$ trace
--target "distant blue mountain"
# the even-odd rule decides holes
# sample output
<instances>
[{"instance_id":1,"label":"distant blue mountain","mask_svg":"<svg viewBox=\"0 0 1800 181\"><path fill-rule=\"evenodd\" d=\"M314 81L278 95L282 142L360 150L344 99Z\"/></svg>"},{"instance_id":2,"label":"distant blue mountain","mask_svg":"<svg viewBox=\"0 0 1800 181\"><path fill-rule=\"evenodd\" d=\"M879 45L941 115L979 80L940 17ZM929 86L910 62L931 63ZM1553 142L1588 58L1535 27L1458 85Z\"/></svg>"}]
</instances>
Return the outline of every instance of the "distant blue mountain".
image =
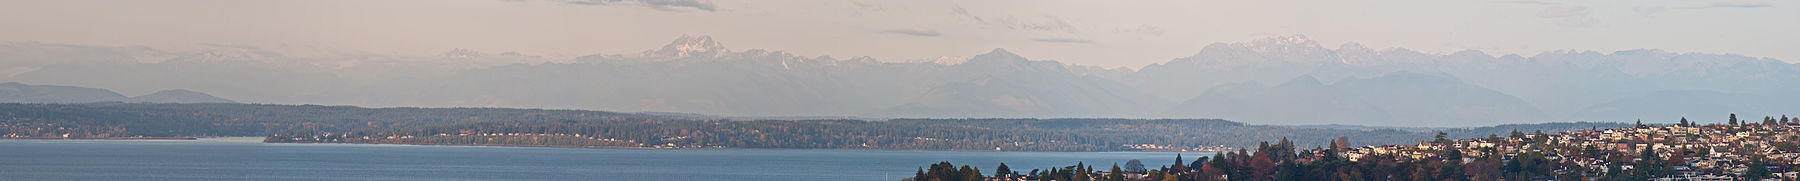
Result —
<instances>
[{"instance_id":1,"label":"distant blue mountain","mask_svg":"<svg viewBox=\"0 0 1800 181\"><path fill-rule=\"evenodd\" d=\"M49 85L31 85L14 82L0 83L0 102L15 103L81 103L104 102L136 102L159 103L236 103L233 101L216 97L207 94L185 90L167 90L136 97L127 97L106 89Z\"/></svg>"},{"instance_id":2,"label":"distant blue mountain","mask_svg":"<svg viewBox=\"0 0 1800 181\"><path fill-rule=\"evenodd\" d=\"M1422 126L1459 126L1466 122L1498 123L1528 123L1549 119L1546 115L1520 98L1465 83L1447 75L1404 72L1394 72L1379 77L1344 79L1331 84L1325 84L1310 76L1301 76L1282 84L1267 88L1223 87L1211 90L1170 110L1171 115L1217 117L1234 120L1257 120L1261 123L1274 124L1313 124L1320 123ZM1243 92L1245 88L1255 92Z\"/></svg>"}]
</instances>

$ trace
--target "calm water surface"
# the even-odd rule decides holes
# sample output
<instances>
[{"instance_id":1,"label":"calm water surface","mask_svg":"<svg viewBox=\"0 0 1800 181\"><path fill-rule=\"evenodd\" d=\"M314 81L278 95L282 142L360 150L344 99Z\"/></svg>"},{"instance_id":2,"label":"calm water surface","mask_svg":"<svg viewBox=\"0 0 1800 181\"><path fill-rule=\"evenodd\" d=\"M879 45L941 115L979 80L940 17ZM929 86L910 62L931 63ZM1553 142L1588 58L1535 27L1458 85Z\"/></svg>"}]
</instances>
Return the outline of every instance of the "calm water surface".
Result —
<instances>
[{"instance_id":1,"label":"calm water surface","mask_svg":"<svg viewBox=\"0 0 1800 181\"><path fill-rule=\"evenodd\" d=\"M984 152L936 151L812 150L731 149L719 150L669 150L388 145L340 144L295 144L259 143L260 138L222 138L191 141L157 140L0 140L0 180L671 180L895 180L912 174L919 167L942 161L977 165L984 172L991 172L998 163L1005 162L1017 172L1071 165L1078 161L1099 165L1097 169L1139 158L1152 168L1172 163L1176 153L1148 152ZM1190 158L1211 153L1184 153Z\"/></svg>"}]
</instances>

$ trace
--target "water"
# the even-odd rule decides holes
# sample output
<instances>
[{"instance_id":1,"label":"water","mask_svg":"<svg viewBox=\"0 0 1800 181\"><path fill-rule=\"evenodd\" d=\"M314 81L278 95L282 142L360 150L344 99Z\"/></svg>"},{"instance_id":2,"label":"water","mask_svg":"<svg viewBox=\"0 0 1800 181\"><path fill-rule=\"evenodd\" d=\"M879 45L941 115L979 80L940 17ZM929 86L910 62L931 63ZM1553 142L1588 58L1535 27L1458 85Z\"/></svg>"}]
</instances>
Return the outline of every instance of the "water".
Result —
<instances>
[{"instance_id":1,"label":"water","mask_svg":"<svg viewBox=\"0 0 1800 181\"><path fill-rule=\"evenodd\" d=\"M997 163L1006 162L1015 172L1071 165L1078 161L1094 164L1096 169L1106 169L1115 163L1122 164L1131 159L1140 159L1152 168L1172 163L1176 153L1152 152L1003 152L741 149L695 150L606 149L338 144L297 144L259 143L260 138L237 138L233 139L169 140L0 140L0 180L872 180L893 180L912 175L917 168L941 161L974 165L990 175ZM1189 158L1211 154L1187 153Z\"/></svg>"}]
</instances>

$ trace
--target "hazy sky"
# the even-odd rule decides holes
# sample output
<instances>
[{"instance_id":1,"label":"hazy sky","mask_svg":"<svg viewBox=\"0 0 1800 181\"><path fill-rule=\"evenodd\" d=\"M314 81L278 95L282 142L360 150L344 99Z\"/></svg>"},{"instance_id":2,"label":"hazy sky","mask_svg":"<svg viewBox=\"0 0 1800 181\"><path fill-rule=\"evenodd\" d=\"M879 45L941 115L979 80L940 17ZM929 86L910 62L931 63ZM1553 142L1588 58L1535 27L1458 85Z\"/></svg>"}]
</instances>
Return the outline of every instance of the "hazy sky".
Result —
<instances>
[{"instance_id":1,"label":"hazy sky","mask_svg":"<svg viewBox=\"0 0 1800 181\"><path fill-rule=\"evenodd\" d=\"M1051 59L1086 65L1137 67L1190 55L1213 42L1239 42L1272 35L1303 34L1331 48L1347 42L1359 42L1372 48L1403 47L1428 52L1447 53L1464 49L1531 55L1541 51L1574 49L1606 52L1629 49L1651 48L1682 52L1731 53L1796 61L1800 56L1800 1L1633 0L1627 1L1326 0L1316 1L1270 0L1238 1L1204 0L1053 1L917 0L900 1L690 0L510 1L494 0L318 1L243 1L239 0L103 1L71 0L63 1L0 1L0 42L36 42L93 45L139 45L170 48L203 44L247 45L278 49L435 55L460 47L490 53L513 51L529 54L575 56L600 53L634 53L656 48L683 34L710 35L734 50L759 49L782 50L804 56L870 56L887 61L973 55L1002 47L1034 59Z\"/></svg>"}]
</instances>

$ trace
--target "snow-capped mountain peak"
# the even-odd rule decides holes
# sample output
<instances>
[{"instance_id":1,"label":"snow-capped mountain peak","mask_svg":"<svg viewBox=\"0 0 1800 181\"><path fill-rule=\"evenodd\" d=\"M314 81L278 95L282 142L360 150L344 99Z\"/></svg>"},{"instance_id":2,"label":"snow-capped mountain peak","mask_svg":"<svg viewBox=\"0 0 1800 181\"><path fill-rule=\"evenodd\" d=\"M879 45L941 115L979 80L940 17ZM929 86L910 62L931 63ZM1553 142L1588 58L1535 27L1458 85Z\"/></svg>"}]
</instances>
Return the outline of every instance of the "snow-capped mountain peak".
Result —
<instances>
[{"instance_id":1,"label":"snow-capped mountain peak","mask_svg":"<svg viewBox=\"0 0 1800 181\"><path fill-rule=\"evenodd\" d=\"M1262 54L1279 53L1319 53L1313 51L1325 49L1316 42L1302 35L1292 35L1288 36L1278 36L1259 39L1247 44L1240 44L1239 46L1245 47Z\"/></svg>"},{"instance_id":2,"label":"snow-capped mountain peak","mask_svg":"<svg viewBox=\"0 0 1800 181\"><path fill-rule=\"evenodd\" d=\"M987 53L975 56L975 57L971 59L984 59L1003 60L1024 61L1028 60L1017 54L1008 51L1003 48L996 48L991 51Z\"/></svg>"},{"instance_id":3,"label":"snow-capped mountain peak","mask_svg":"<svg viewBox=\"0 0 1800 181\"><path fill-rule=\"evenodd\" d=\"M970 58L962 56L941 56L935 58L921 59L913 60L910 62L921 63L926 63L944 65L956 65L966 63Z\"/></svg>"},{"instance_id":4,"label":"snow-capped mountain peak","mask_svg":"<svg viewBox=\"0 0 1800 181\"><path fill-rule=\"evenodd\" d=\"M715 41L709 36L705 35L695 36L683 35L660 49L646 53L655 56L690 57L712 57L730 52L722 44Z\"/></svg>"}]
</instances>

